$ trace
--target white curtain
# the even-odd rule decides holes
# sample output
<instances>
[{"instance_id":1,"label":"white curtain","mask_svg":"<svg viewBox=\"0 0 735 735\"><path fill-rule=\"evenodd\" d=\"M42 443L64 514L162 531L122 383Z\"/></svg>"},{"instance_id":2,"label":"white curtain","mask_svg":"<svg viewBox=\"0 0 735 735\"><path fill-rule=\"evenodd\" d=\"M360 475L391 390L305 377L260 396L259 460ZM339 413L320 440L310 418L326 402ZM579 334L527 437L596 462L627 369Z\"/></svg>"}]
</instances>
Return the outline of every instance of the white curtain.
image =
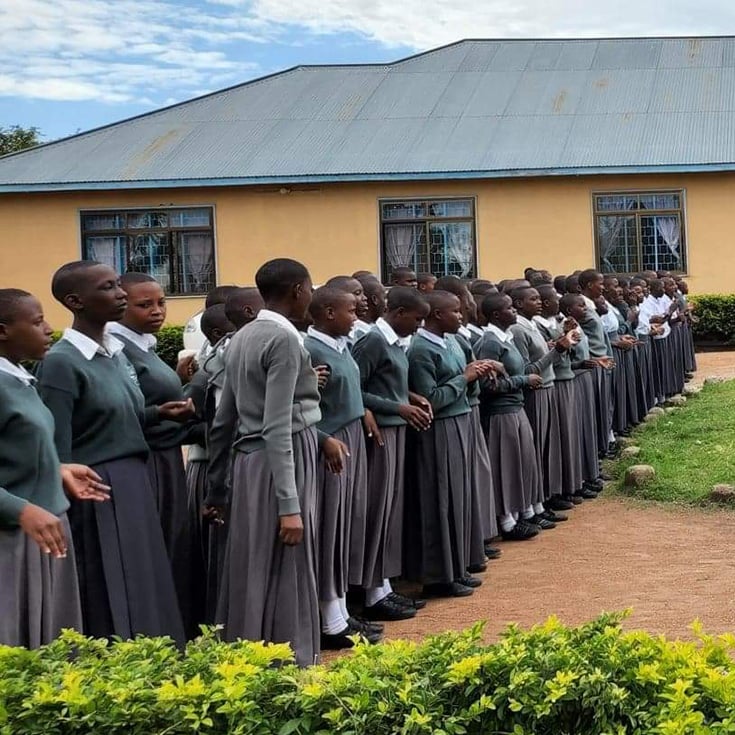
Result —
<instances>
[{"instance_id":1,"label":"white curtain","mask_svg":"<svg viewBox=\"0 0 735 735\"><path fill-rule=\"evenodd\" d=\"M397 268L403 266L412 266L416 250L415 225L408 224L406 225L387 225L385 228L385 241L386 253L389 261L392 268Z\"/></svg>"},{"instance_id":2,"label":"white curtain","mask_svg":"<svg viewBox=\"0 0 735 735\"><path fill-rule=\"evenodd\" d=\"M473 263L473 258L472 245L470 239L470 226L464 223L446 224L446 234L447 238L446 242L449 254L459 265L461 269L461 277L465 277L470 273Z\"/></svg>"},{"instance_id":3,"label":"white curtain","mask_svg":"<svg viewBox=\"0 0 735 735\"><path fill-rule=\"evenodd\" d=\"M196 292L203 292L211 288L211 280L213 252L211 235L199 233L182 233L180 236L185 258L186 273L191 277L192 282L190 290Z\"/></svg>"},{"instance_id":4,"label":"white curtain","mask_svg":"<svg viewBox=\"0 0 735 735\"><path fill-rule=\"evenodd\" d=\"M93 260L111 267L116 270L118 267L116 249L117 237L88 237L86 240L86 255L87 259Z\"/></svg>"},{"instance_id":5,"label":"white curtain","mask_svg":"<svg viewBox=\"0 0 735 735\"><path fill-rule=\"evenodd\" d=\"M681 226L678 217L673 216L656 217L656 227L659 234L678 264L680 262L679 248L681 233Z\"/></svg>"}]
</instances>

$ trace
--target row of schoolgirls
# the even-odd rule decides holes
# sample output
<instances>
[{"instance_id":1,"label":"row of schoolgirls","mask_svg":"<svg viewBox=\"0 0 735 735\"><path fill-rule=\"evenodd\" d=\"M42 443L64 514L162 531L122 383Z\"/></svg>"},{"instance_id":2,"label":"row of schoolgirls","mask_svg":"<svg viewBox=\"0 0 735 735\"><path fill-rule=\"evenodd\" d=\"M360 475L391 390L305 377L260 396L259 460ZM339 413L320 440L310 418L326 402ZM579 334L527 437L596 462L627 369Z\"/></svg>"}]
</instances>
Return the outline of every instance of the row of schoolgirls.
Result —
<instances>
[{"instance_id":1,"label":"row of schoolgirls","mask_svg":"<svg viewBox=\"0 0 735 735\"><path fill-rule=\"evenodd\" d=\"M546 272L527 272L527 280L500 283L420 276L398 268L389 294L369 272L335 277L314 293L306 267L285 258L261 266L254 288L222 287L211 293L200 325L212 347L174 372L155 355L155 334L165 320L165 296L154 279L137 273L119 277L107 266L89 262L68 263L53 276L52 294L72 312L73 323L31 376L20 363L45 357L51 333L36 299L22 291L0 290L0 384L4 408L0 504L0 584L14 593L0 600L0 642L33 646L49 641L65 626L96 636L169 635L181 643L204 622L222 623L224 637L291 642L300 665L314 662L321 647L349 647L355 634L377 642L384 621L414 617L430 597L470 596L489 560L500 555L491 539L527 540L567 519L563 513L601 490L600 458L614 450L614 433L626 434L656 402L680 390L694 366L685 284L650 274L620 282L588 270L553 283ZM422 599L406 597L391 587L396 577L423 583ZM357 589L362 597L357 608L348 593ZM190 446L185 470L181 446Z\"/></svg>"}]
</instances>

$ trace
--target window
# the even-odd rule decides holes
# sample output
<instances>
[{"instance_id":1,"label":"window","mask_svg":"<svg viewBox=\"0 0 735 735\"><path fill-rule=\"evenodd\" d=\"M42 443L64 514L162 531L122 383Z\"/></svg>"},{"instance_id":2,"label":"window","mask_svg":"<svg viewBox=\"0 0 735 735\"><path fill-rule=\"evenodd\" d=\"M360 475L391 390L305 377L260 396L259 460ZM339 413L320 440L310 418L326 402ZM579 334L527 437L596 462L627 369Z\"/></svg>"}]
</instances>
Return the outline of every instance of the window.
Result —
<instances>
[{"instance_id":1,"label":"window","mask_svg":"<svg viewBox=\"0 0 735 735\"><path fill-rule=\"evenodd\" d=\"M215 284L213 220L212 207L83 212L81 218L83 258L110 264L118 273L133 272L147 273L157 279L168 295L198 295L207 293Z\"/></svg>"},{"instance_id":2,"label":"window","mask_svg":"<svg viewBox=\"0 0 735 735\"><path fill-rule=\"evenodd\" d=\"M596 240L599 268L603 273L636 273L644 270L686 272L683 191L673 192L655 192L600 194L594 195L594 211Z\"/></svg>"},{"instance_id":3,"label":"window","mask_svg":"<svg viewBox=\"0 0 735 735\"><path fill-rule=\"evenodd\" d=\"M409 266L417 272L432 272L435 276L454 275L461 277L474 277L476 273L475 224L475 207L473 199L442 199L436 200L380 201L382 272L384 280L390 282L393 270L401 266Z\"/></svg>"}]
</instances>

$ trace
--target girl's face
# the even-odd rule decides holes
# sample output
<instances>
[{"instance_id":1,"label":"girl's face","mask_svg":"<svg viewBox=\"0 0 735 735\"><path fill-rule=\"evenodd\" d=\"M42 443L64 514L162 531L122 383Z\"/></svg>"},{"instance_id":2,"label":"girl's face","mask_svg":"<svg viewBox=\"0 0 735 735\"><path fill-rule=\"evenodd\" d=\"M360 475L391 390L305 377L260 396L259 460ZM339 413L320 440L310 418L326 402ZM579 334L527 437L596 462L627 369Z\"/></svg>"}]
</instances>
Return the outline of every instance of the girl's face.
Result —
<instances>
[{"instance_id":1,"label":"girl's face","mask_svg":"<svg viewBox=\"0 0 735 735\"><path fill-rule=\"evenodd\" d=\"M516 307L523 316L529 319L541 313L542 307L541 297L536 289L529 289L524 292L522 297L516 301Z\"/></svg>"},{"instance_id":2,"label":"girl's face","mask_svg":"<svg viewBox=\"0 0 735 735\"><path fill-rule=\"evenodd\" d=\"M348 286L350 293L355 297L356 309L356 314L357 318L362 319L368 314L368 299L365 293L362 285L358 280L354 279Z\"/></svg>"},{"instance_id":3,"label":"girl's face","mask_svg":"<svg viewBox=\"0 0 735 735\"><path fill-rule=\"evenodd\" d=\"M463 322L462 305L458 297L452 296L451 300L448 299L447 304L440 309L435 309L432 315L433 318L444 333L456 334Z\"/></svg>"},{"instance_id":4,"label":"girl's face","mask_svg":"<svg viewBox=\"0 0 735 735\"><path fill-rule=\"evenodd\" d=\"M127 306L123 320L124 324L134 330L144 334L150 334L158 332L164 324L167 312L166 299L162 287L156 282L145 282L128 285L127 290L128 299Z\"/></svg>"},{"instance_id":5,"label":"girl's face","mask_svg":"<svg viewBox=\"0 0 735 735\"><path fill-rule=\"evenodd\" d=\"M548 316L556 316L559 312L559 299L558 295L553 295L543 301L542 306L542 311Z\"/></svg>"},{"instance_id":6,"label":"girl's face","mask_svg":"<svg viewBox=\"0 0 735 735\"><path fill-rule=\"evenodd\" d=\"M45 320L41 304L35 297L30 296L22 299L18 304L17 311L15 317L11 322L6 324L0 323L0 342L5 354L10 361L15 363L25 360L42 360L50 347L52 331L50 326Z\"/></svg>"},{"instance_id":7,"label":"girl's face","mask_svg":"<svg viewBox=\"0 0 735 735\"><path fill-rule=\"evenodd\" d=\"M290 319L301 322L306 320L307 311L312 299L313 285L310 277L307 277L303 282L294 286L293 293L293 306Z\"/></svg>"},{"instance_id":8,"label":"girl's face","mask_svg":"<svg viewBox=\"0 0 735 735\"><path fill-rule=\"evenodd\" d=\"M429 308L427 303L425 307L418 310L407 310L401 307L390 313L390 324L398 336L402 338L407 337L414 334L421 325L428 314Z\"/></svg>"},{"instance_id":9,"label":"girl's face","mask_svg":"<svg viewBox=\"0 0 735 735\"><path fill-rule=\"evenodd\" d=\"M96 322L101 323L120 320L124 315L127 304L127 293L121 288L118 275L111 267L101 264L89 268L82 272L80 280L81 282L76 294L71 295L66 299L72 306L75 313L82 313Z\"/></svg>"},{"instance_id":10,"label":"girl's face","mask_svg":"<svg viewBox=\"0 0 735 735\"><path fill-rule=\"evenodd\" d=\"M506 329L517 322L517 313L510 296L503 297L504 298L502 307L494 312L494 322L502 329Z\"/></svg>"},{"instance_id":11,"label":"girl's face","mask_svg":"<svg viewBox=\"0 0 735 735\"><path fill-rule=\"evenodd\" d=\"M356 320L356 309L357 301L352 294L345 294L345 298L340 299L333 307L332 313L333 336L347 336L349 335Z\"/></svg>"},{"instance_id":12,"label":"girl's face","mask_svg":"<svg viewBox=\"0 0 735 735\"><path fill-rule=\"evenodd\" d=\"M579 296L574 302L568 309L568 315L574 319L579 323L584 319L586 310L586 306L584 300Z\"/></svg>"}]
</instances>

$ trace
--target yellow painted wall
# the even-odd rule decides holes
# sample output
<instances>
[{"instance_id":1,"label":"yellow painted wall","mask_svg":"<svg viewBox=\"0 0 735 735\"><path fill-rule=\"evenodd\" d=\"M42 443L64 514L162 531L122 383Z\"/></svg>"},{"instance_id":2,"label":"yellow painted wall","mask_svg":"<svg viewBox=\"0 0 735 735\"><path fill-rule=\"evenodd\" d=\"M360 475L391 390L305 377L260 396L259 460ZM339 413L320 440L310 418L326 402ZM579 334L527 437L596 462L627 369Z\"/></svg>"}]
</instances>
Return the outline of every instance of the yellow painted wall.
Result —
<instances>
[{"instance_id":1,"label":"yellow painted wall","mask_svg":"<svg viewBox=\"0 0 735 735\"><path fill-rule=\"evenodd\" d=\"M51 274L63 263L80 257L79 211L97 208L149 207L179 205L215 205L218 283L252 283L256 268L267 259L286 255L306 262L316 283L338 273L379 269L378 199L387 197L476 196L479 274L494 280L519 276L527 265L562 273L594 265L594 244L591 205L591 192L651 189L685 189L689 280L692 292L733 292L730 235L735 186L735 176L724 174L674 176L578 177L484 181L348 184L297 187L285 196L272 189L219 188L188 190L88 192L0 195L0 286L25 288L40 296L55 327L64 327L69 321L65 312L52 301L49 289ZM182 323L201 306L202 298L174 298L169 300L169 323Z\"/></svg>"}]
</instances>

